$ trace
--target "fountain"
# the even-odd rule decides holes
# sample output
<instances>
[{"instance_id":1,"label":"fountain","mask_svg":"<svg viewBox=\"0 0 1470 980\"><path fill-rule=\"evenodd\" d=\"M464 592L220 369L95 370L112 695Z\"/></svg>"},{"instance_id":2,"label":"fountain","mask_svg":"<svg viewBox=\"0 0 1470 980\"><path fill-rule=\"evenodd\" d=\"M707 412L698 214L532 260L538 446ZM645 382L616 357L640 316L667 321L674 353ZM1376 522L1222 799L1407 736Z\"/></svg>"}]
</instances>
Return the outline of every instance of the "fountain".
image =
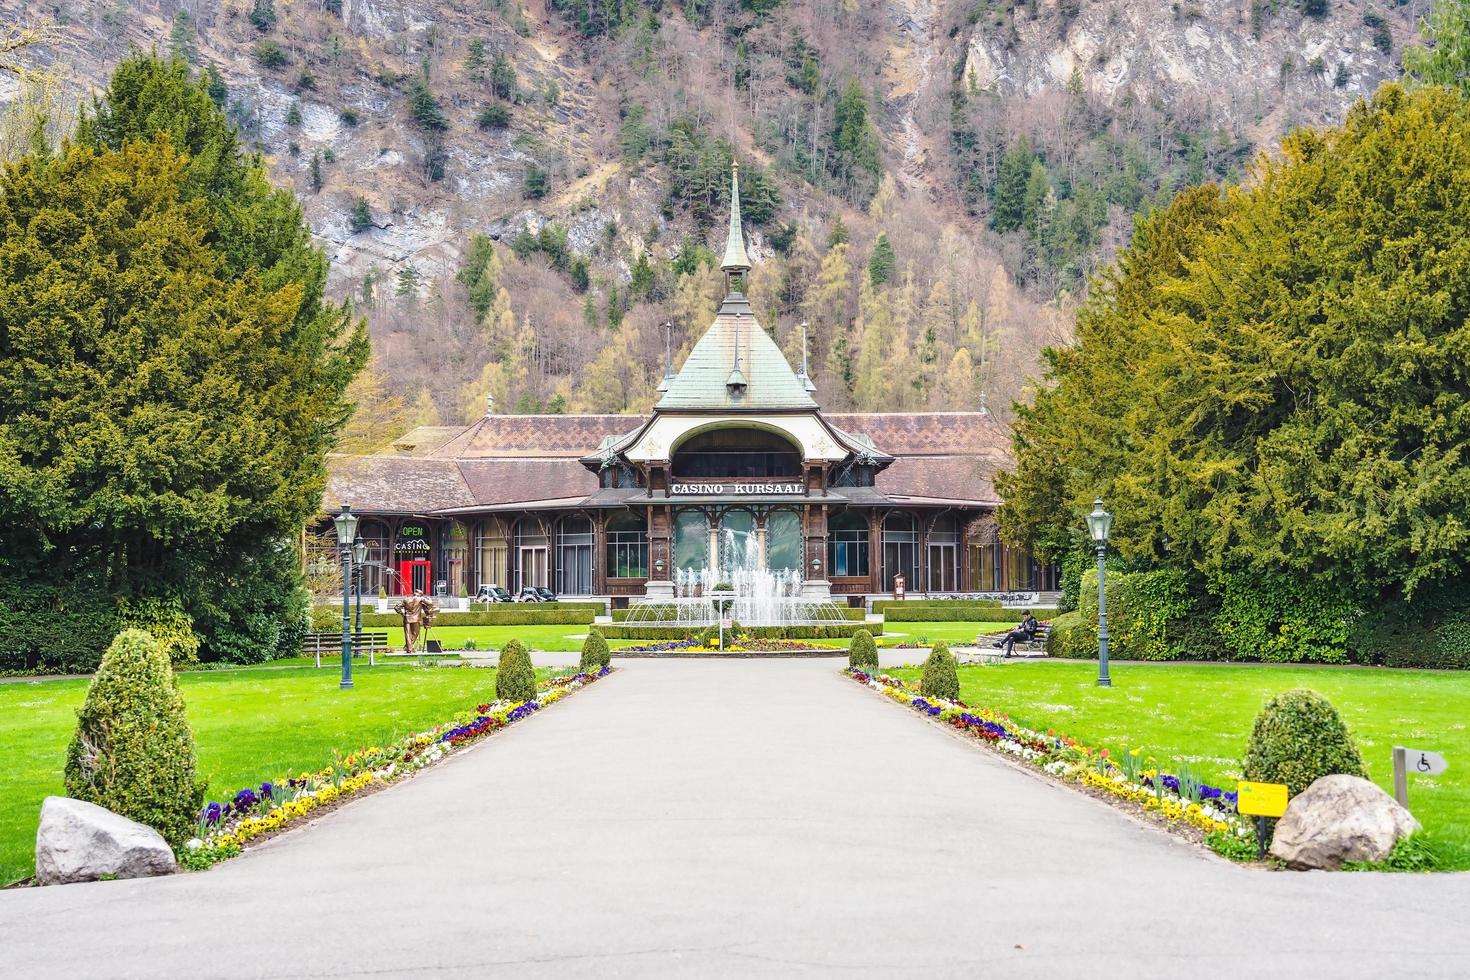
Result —
<instances>
[{"instance_id":1,"label":"fountain","mask_svg":"<svg viewBox=\"0 0 1470 980\"><path fill-rule=\"evenodd\" d=\"M841 608L829 599L803 598L801 573L793 569L771 570L762 565L757 547L753 546L754 533L725 528L721 529L720 568L676 569L672 576L674 595L672 599L650 599L632 603L624 627L701 628L719 624L723 605L725 617L746 626L836 625L849 623ZM716 586L727 586L732 590L717 590Z\"/></svg>"}]
</instances>

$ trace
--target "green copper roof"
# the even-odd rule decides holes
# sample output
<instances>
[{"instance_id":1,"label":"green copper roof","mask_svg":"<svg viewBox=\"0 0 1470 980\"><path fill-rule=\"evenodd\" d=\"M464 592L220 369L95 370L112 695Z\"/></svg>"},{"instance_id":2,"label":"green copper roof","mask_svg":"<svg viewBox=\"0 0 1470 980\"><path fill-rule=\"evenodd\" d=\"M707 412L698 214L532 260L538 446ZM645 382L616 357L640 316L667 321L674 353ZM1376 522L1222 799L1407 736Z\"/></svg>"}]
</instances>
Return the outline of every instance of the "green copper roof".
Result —
<instances>
[{"instance_id":1,"label":"green copper roof","mask_svg":"<svg viewBox=\"0 0 1470 980\"><path fill-rule=\"evenodd\" d=\"M722 262L721 269L727 273L748 271L752 266L745 247L741 222L738 176L738 165L732 161L731 192L731 205L727 241Z\"/></svg>"},{"instance_id":2,"label":"green copper roof","mask_svg":"<svg viewBox=\"0 0 1470 980\"><path fill-rule=\"evenodd\" d=\"M745 296L732 292L724 301L713 323L694 347L656 406L661 411L685 409L730 410L815 409L817 405L772 338L756 321ZM739 370L746 384L742 392L727 385L736 366L737 336L739 344Z\"/></svg>"}]
</instances>

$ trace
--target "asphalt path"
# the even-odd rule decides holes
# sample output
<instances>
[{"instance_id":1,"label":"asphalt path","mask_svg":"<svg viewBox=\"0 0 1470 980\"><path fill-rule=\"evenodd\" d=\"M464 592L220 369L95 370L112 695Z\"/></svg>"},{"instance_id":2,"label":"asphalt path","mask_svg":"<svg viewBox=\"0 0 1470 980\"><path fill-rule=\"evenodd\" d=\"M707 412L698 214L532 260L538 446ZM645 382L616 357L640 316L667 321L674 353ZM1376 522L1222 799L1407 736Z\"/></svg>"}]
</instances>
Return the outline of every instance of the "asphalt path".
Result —
<instances>
[{"instance_id":1,"label":"asphalt path","mask_svg":"<svg viewBox=\"0 0 1470 980\"><path fill-rule=\"evenodd\" d=\"M203 874L0 892L0 975L17 977L548 976L920 975L1026 977L1464 977L1470 974L1470 875L1290 874L1236 868L1076 792L1021 769L836 675L837 660L630 661L606 680L410 780L322 817Z\"/></svg>"}]
</instances>

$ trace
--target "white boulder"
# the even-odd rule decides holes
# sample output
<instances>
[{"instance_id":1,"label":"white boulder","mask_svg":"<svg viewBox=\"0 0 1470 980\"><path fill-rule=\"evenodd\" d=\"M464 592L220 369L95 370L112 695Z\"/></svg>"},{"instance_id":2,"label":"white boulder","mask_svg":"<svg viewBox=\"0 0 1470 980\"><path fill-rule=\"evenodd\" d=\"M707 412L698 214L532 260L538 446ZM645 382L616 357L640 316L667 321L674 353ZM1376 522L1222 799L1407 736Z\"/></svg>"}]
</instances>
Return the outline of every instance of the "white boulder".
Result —
<instances>
[{"instance_id":1,"label":"white boulder","mask_svg":"<svg viewBox=\"0 0 1470 980\"><path fill-rule=\"evenodd\" d=\"M64 797L51 796L44 799L37 836L35 863L38 883L45 885L98 880L104 877L131 878L171 874L177 869L174 854L164 838L155 830L92 803Z\"/></svg>"},{"instance_id":2,"label":"white boulder","mask_svg":"<svg viewBox=\"0 0 1470 980\"><path fill-rule=\"evenodd\" d=\"M1337 774L1319 778L1289 803L1285 813L1276 826L1270 853L1292 868L1336 870L1348 861L1380 861L1386 858L1398 840L1418 830L1421 826L1410 813L1374 783L1356 776Z\"/></svg>"}]
</instances>

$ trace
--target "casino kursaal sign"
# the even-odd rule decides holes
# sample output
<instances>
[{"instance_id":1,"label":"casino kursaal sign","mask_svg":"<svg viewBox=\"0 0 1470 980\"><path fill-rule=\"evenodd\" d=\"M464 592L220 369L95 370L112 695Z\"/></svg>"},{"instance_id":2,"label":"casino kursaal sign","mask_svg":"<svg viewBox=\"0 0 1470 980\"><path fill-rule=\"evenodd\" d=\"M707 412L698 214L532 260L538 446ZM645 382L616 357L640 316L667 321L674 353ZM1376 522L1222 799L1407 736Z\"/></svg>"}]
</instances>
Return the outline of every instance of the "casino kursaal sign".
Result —
<instances>
[{"instance_id":1,"label":"casino kursaal sign","mask_svg":"<svg viewBox=\"0 0 1470 980\"><path fill-rule=\"evenodd\" d=\"M802 485L799 481L781 482L728 482L701 483L675 482L670 485L671 494L679 496L712 496L733 495L737 496L782 495L798 495L802 493Z\"/></svg>"}]
</instances>

